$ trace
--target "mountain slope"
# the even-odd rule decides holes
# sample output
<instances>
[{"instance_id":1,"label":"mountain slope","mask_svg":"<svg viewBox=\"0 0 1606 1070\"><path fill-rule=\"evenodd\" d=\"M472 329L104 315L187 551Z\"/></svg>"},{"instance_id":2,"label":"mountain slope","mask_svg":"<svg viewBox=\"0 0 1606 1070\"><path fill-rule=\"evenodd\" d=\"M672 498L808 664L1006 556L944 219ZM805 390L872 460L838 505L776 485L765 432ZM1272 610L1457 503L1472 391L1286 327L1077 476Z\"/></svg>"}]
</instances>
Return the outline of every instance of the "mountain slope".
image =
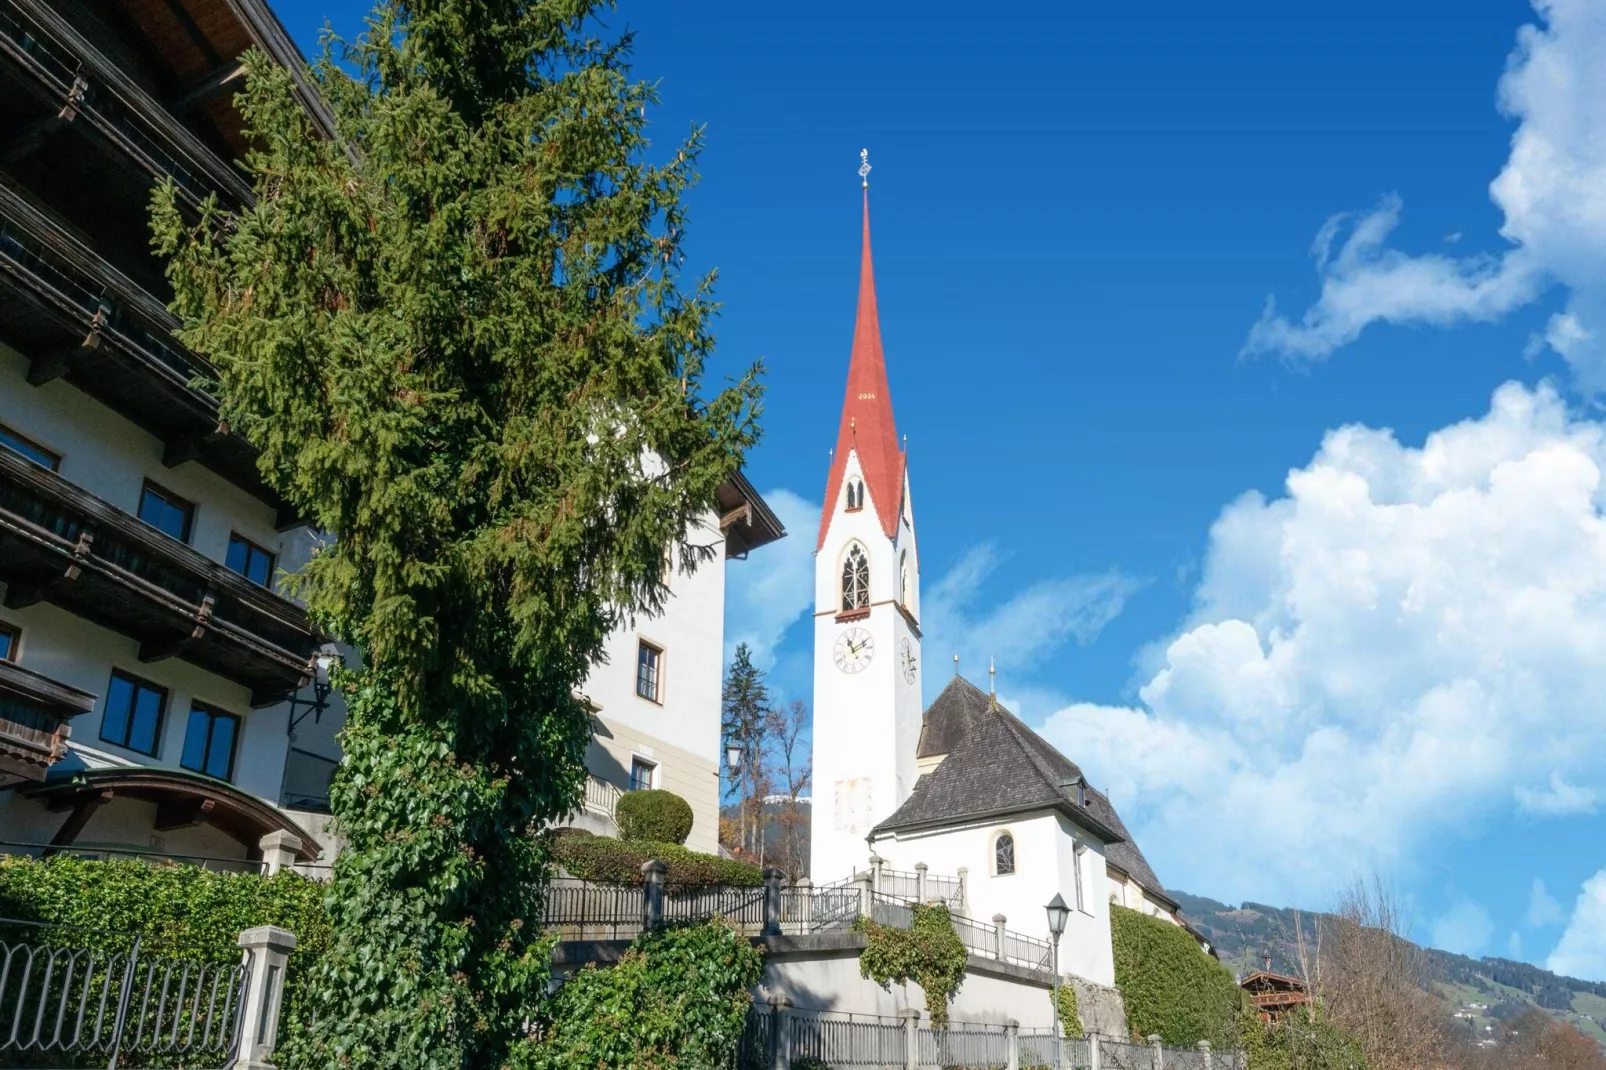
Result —
<instances>
[{"instance_id":1,"label":"mountain slope","mask_svg":"<svg viewBox=\"0 0 1606 1070\"><path fill-rule=\"evenodd\" d=\"M1513 1017L1530 1007L1537 1007L1606 1045L1606 984L1560 976L1534 965L1500 958L1476 959L1435 949L1425 949L1436 992L1445 999L1458 1024L1477 1033L1492 1031L1495 1020ZM1295 911L1247 901L1237 907L1178 891L1171 891L1183 911L1214 946L1223 963L1241 974L1268 967L1279 972L1299 975ZM1303 915L1307 942L1311 939L1316 913L1305 911Z\"/></svg>"}]
</instances>

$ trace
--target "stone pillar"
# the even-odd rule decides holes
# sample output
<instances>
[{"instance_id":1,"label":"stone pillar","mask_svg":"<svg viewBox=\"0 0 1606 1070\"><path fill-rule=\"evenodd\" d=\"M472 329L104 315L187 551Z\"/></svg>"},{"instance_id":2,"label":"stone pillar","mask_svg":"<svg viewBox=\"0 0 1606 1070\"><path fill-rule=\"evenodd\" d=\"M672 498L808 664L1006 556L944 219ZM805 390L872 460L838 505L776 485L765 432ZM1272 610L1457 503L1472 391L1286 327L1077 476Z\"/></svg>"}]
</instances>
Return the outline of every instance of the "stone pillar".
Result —
<instances>
[{"instance_id":1,"label":"stone pillar","mask_svg":"<svg viewBox=\"0 0 1606 1070\"><path fill-rule=\"evenodd\" d=\"M791 1061L790 1040L790 1020L789 1009L792 1003L785 995L775 996L771 1003L771 1030L769 1040L769 1065L772 1070L790 1070Z\"/></svg>"},{"instance_id":2,"label":"stone pillar","mask_svg":"<svg viewBox=\"0 0 1606 1070\"><path fill-rule=\"evenodd\" d=\"M928 898L927 875L928 866L923 862L917 862L915 866L916 880L916 903L925 904Z\"/></svg>"},{"instance_id":3,"label":"stone pillar","mask_svg":"<svg viewBox=\"0 0 1606 1070\"><path fill-rule=\"evenodd\" d=\"M873 891L878 892L882 891L882 872L884 865L884 859L872 854L869 860L870 866L870 874Z\"/></svg>"},{"instance_id":4,"label":"stone pillar","mask_svg":"<svg viewBox=\"0 0 1606 1070\"><path fill-rule=\"evenodd\" d=\"M304 845L302 839L287 831L279 830L267 834L258 841L266 875L271 876L287 868L291 868L297 860L299 851Z\"/></svg>"},{"instance_id":5,"label":"stone pillar","mask_svg":"<svg viewBox=\"0 0 1606 1070\"><path fill-rule=\"evenodd\" d=\"M1019 1045L1019 1035L1020 1023L1014 1019L1010 1019L1006 1025L1007 1051L1007 1070L1020 1070Z\"/></svg>"},{"instance_id":6,"label":"stone pillar","mask_svg":"<svg viewBox=\"0 0 1606 1070\"><path fill-rule=\"evenodd\" d=\"M995 956L998 961L1005 961L1006 937L1005 939L1007 917L1000 913L993 916L995 946L994 948Z\"/></svg>"},{"instance_id":7,"label":"stone pillar","mask_svg":"<svg viewBox=\"0 0 1606 1070\"><path fill-rule=\"evenodd\" d=\"M1213 1066L1213 1061L1211 1043L1207 1040L1200 1040L1197 1045L1198 1049L1202 1054L1204 1070L1212 1070Z\"/></svg>"},{"instance_id":8,"label":"stone pillar","mask_svg":"<svg viewBox=\"0 0 1606 1070\"><path fill-rule=\"evenodd\" d=\"M874 921L874 888L871 877L867 875L859 875L855 880L859 893L859 914Z\"/></svg>"},{"instance_id":9,"label":"stone pillar","mask_svg":"<svg viewBox=\"0 0 1606 1070\"><path fill-rule=\"evenodd\" d=\"M1154 1070L1163 1070L1163 1050L1160 1034L1150 1034L1146 1039L1152 1048L1153 1058L1152 1066Z\"/></svg>"},{"instance_id":10,"label":"stone pillar","mask_svg":"<svg viewBox=\"0 0 1606 1070\"><path fill-rule=\"evenodd\" d=\"M770 867L763 870L764 892L764 918L761 936L778 936L782 934L781 922L782 890L786 876L785 872L775 867Z\"/></svg>"},{"instance_id":11,"label":"stone pillar","mask_svg":"<svg viewBox=\"0 0 1606 1070\"><path fill-rule=\"evenodd\" d=\"M652 929L661 926L663 919L663 902L665 875L668 867L660 860L652 859L642 865L643 880L643 912L642 921L643 929Z\"/></svg>"},{"instance_id":12,"label":"stone pillar","mask_svg":"<svg viewBox=\"0 0 1606 1070\"><path fill-rule=\"evenodd\" d=\"M919 1009L913 1008L902 1008L899 1013L904 1023L906 1047L906 1055L905 1062L906 1070L920 1070L918 1025L921 1013Z\"/></svg>"},{"instance_id":13,"label":"stone pillar","mask_svg":"<svg viewBox=\"0 0 1606 1070\"><path fill-rule=\"evenodd\" d=\"M273 1070L272 1056L276 1043L288 956L298 943L294 934L273 926L264 926L240 932L237 941L249 970L242 1002L242 1032L236 1070Z\"/></svg>"},{"instance_id":14,"label":"stone pillar","mask_svg":"<svg viewBox=\"0 0 1606 1070\"><path fill-rule=\"evenodd\" d=\"M1101 1057L1100 1035L1096 1033L1089 1033L1087 1038L1089 1047L1089 1070L1102 1070Z\"/></svg>"}]
</instances>

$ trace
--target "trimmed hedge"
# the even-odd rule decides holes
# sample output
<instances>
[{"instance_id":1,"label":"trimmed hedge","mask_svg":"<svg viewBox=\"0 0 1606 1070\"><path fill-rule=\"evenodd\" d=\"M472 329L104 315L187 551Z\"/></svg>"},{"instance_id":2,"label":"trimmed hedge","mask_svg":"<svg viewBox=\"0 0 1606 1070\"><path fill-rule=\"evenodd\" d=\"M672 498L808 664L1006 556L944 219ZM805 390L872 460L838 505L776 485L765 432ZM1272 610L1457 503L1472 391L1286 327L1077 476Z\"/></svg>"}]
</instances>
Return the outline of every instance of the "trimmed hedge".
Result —
<instances>
[{"instance_id":1,"label":"trimmed hedge","mask_svg":"<svg viewBox=\"0 0 1606 1070\"><path fill-rule=\"evenodd\" d=\"M684 844L692 829L694 821L693 811L686 800L672 792L659 789L630 791L621 797L615 806L615 820L622 840Z\"/></svg>"},{"instance_id":2,"label":"trimmed hedge","mask_svg":"<svg viewBox=\"0 0 1606 1070\"><path fill-rule=\"evenodd\" d=\"M690 926L671 926L641 934L616 966L600 970L594 963L572 975L543 1009L536 1038L514 1045L509 1063L512 1070L658 1070L733 1066L751 1002L749 991L762 974L761 956L748 940L723 921Z\"/></svg>"},{"instance_id":3,"label":"trimmed hedge","mask_svg":"<svg viewBox=\"0 0 1606 1070\"><path fill-rule=\"evenodd\" d=\"M298 990L296 979L329 945L330 933L323 905L324 886L287 870L270 878L251 873L218 873L190 866L158 865L135 860L88 860L59 855L47 860L0 855L0 917L78 927L72 930L13 927L3 934L8 939L108 950L124 950L137 934L151 955L230 963L239 961L238 933L251 927L274 924L295 934L298 942L287 967L287 1011L293 1016Z\"/></svg>"},{"instance_id":4,"label":"trimmed hedge","mask_svg":"<svg viewBox=\"0 0 1606 1070\"><path fill-rule=\"evenodd\" d=\"M762 870L756 865L692 851L678 844L646 841L629 841L589 835L576 835L571 834L555 836L551 842L551 860L576 878L602 882L639 883L643 880L642 865L655 857L667 865L666 881L672 884L757 886L762 884Z\"/></svg>"},{"instance_id":5,"label":"trimmed hedge","mask_svg":"<svg viewBox=\"0 0 1606 1070\"><path fill-rule=\"evenodd\" d=\"M1116 985L1122 994L1130 1028L1138 1038L1158 1033L1167 1045L1191 1049L1202 1039L1223 1050L1234 1047L1243 995L1230 971L1203 951L1189 933L1169 921L1111 904L1111 923Z\"/></svg>"}]
</instances>

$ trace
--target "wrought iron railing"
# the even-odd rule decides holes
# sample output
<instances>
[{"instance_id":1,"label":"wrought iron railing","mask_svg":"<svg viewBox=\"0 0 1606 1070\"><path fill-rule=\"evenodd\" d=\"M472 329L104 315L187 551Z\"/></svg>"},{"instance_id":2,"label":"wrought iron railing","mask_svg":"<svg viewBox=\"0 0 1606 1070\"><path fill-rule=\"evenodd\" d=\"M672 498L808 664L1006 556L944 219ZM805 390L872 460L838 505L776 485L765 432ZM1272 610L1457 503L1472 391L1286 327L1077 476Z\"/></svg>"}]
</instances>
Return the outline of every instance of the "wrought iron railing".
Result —
<instances>
[{"instance_id":1,"label":"wrought iron railing","mask_svg":"<svg viewBox=\"0 0 1606 1070\"><path fill-rule=\"evenodd\" d=\"M8 1065L81 1065L92 1059L112 1067L150 1064L144 1060L177 1061L182 1065L233 1066L240 1050L249 966L244 963L221 964L175 954L152 954L137 935L124 947L80 946L57 942L59 928L23 921L0 920L0 1061Z\"/></svg>"},{"instance_id":2,"label":"wrought iron railing","mask_svg":"<svg viewBox=\"0 0 1606 1070\"><path fill-rule=\"evenodd\" d=\"M757 933L765 924L765 889L761 887L729 886L720 885L702 886L667 884L664 889L662 918L666 921L701 921L720 917L744 931Z\"/></svg>"},{"instance_id":3,"label":"wrought iron railing","mask_svg":"<svg viewBox=\"0 0 1606 1070\"><path fill-rule=\"evenodd\" d=\"M877 890L886 895L917 902L940 902L948 906L951 911L960 911L964 905L964 884L960 877L927 873L923 876L917 872L900 871L881 868ZM924 886L923 895L921 885L923 880Z\"/></svg>"},{"instance_id":4,"label":"wrought iron railing","mask_svg":"<svg viewBox=\"0 0 1606 1070\"><path fill-rule=\"evenodd\" d=\"M781 898L782 928L785 933L808 933L849 929L860 915L861 897L857 888L850 886L828 886L822 888L790 887L783 890Z\"/></svg>"},{"instance_id":5,"label":"wrought iron railing","mask_svg":"<svg viewBox=\"0 0 1606 1070\"><path fill-rule=\"evenodd\" d=\"M792 1064L837 1067L904 1066L906 1046L905 1027L899 1019L865 1015L817 1012L788 1014L785 1018ZM749 1016L750 1029L755 1020L772 1016L762 1011Z\"/></svg>"}]
</instances>

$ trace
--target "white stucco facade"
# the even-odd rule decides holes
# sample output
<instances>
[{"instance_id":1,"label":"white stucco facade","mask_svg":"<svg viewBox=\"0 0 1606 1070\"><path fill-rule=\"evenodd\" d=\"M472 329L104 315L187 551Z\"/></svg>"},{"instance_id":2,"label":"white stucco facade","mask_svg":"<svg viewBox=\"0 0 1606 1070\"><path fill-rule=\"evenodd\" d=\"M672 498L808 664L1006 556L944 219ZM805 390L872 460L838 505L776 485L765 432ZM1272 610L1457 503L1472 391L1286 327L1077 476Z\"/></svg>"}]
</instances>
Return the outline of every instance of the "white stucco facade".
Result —
<instances>
[{"instance_id":1,"label":"white stucco facade","mask_svg":"<svg viewBox=\"0 0 1606 1070\"><path fill-rule=\"evenodd\" d=\"M814 626L813 819L811 825L811 875L818 883L843 878L864 867L868 853L865 836L907 798L919 774L915 758L921 723L921 675L924 670L919 624L919 566L907 478L902 481L900 501L877 501L871 493L859 508L848 508L847 489L866 485L856 452L850 452L843 467L843 490L831 504L825 538L816 556ZM855 613L843 611L843 570L846 557L858 546L869 560L868 607ZM896 534L889 539L883 526L881 509L898 511ZM861 649L856 653L843 649L851 641Z\"/></svg>"}]
</instances>

